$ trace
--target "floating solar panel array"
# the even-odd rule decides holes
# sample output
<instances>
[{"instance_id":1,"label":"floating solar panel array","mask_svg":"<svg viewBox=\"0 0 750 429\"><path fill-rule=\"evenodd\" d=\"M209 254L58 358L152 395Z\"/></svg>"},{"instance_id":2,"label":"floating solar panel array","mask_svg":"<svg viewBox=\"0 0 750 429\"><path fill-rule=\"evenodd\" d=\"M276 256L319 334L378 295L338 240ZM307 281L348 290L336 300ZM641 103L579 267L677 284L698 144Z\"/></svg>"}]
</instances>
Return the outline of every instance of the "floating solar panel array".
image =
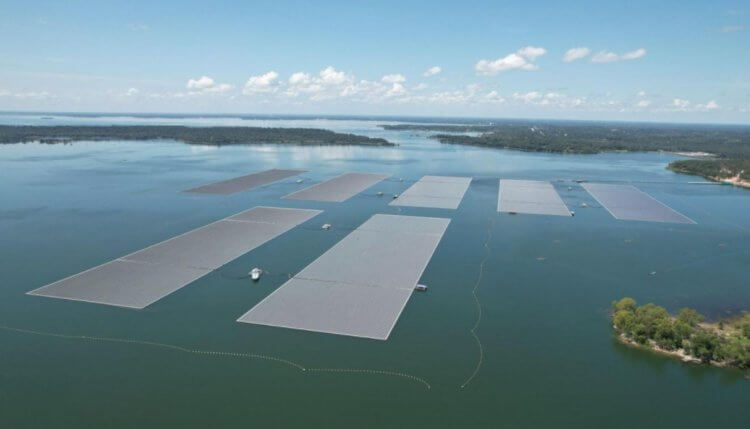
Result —
<instances>
[{"instance_id":1,"label":"floating solar panel array","mask_svg":"<svg viewBox=\"0 0 750 429\"><path fill-rule=\"evenodd\" d=\"M383 340L387 339L449 224L450 219L376 214L237 320L241 322Z\"/></svg>"},{"instance_id":2,"label":"floating solar panel array","mask_svg":"<svg viewBox=\"0 0 750 429\"><path fill-rule=\"evenodd\" d=\"M457 209L473 178L467 177L433 176L424 176L392 202L391 205L398 206L404 206L434 208Z\"/></svg>"},{"instance_id":3,"label":"floating solar panel array","mask_svg":"<svg viewBox=\"0 0 750 429\"><path fill-rule=\"evenodd\" d=\"M566 216L571 216L570 212L551 183L543 181L519 180L511 180L501 179L499 185L498 212L517 213L549 215Z\"/></svg>"},{"instance_id":4,"label":"floating solar panel array","mask_svg":"<svg viewBox=\"0 0 750 429\"><path fill-rule=\"evenodd\" d=\"M694 224L694 221L669 207L633 186L626 185L583 183L583 188L613 215L616 219L690 224Z\"/></svg>"},{"instance_id":5,"label":"floating solar panel array","mask_svg":"<svg viewBox=\"0 0 750 429\"><path fill-rule=\"evenodd\" d=\"M104 264L29 292L34 295L89 302L141 309L155 302L238 257L317 215L321 211L315 210L263 207L256 207L235 215L193 230Z\"/></svg>"},{"instance_id":6,"label":"floating solar panel array","mask_svg":"<svg viewBox=\"0 0 750 429\"><path fill-rule=\"evenodd\" d=\"M342 202L363 191L388 177L388 175L367 173L347 173L326 181L301 190L288 195L284 197L285 199L306 200L332 202Z\"/></svg>"},{"instance_id":7,"label":"floating solar panel array","mask_svg":"<svg viewBox=\"0 0 750 429\"><path fill-rule=\"evenodd\" d=\"M306 172L308 170L280 169L271 169L239 177L186 190L185 192L207 194L231 194L247 190L271 183Z\"/></svg>"}]
</instances>

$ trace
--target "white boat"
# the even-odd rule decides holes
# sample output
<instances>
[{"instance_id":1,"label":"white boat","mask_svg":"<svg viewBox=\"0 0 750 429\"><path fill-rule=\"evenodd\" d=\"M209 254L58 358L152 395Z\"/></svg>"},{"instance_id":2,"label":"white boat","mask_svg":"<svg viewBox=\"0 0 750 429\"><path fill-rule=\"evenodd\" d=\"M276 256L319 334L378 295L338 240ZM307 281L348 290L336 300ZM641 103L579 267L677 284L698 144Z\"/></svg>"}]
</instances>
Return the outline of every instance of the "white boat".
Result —
<instances>
[{"instance_id":1,"label":"white boat","mask_svg":"<svg viewBox=\"0 0 750 429\"><path fill-rule=\"evenodd\" d=\"M379 196L383 196L383 192L382 191L378 191L380 192L377 192L378 197Z\"/></svg>"},{"instance_id":2,"label":"white boat","mask_svg":"<svg viewBox=\"0 0 750 429\"><path fill-rule=\"evenodd\" d=\"M323 226L322 224L322 229L325 230L329 230L331 228L331 224L324 224Z\"/></svg>"},{"instance_id":3,"label":"white boat","mask_svg":"<svg viewBox=\"0 0 750 429\"><path fill-rule=\"evenodd\" d=\"M427 286L422 284L417 284L417 286L415 288L416 291L422 291L422 292L427 290Z\"/></svg>"},{"instance_id":4,"label":"white boat","mask_svg":"<svg viewBox=\"0 0 750 429\"><path fill-rule=\"evenodd\" d=\"M254 281L258 281L262 273L262 271L261 269L256 267L251 270L249 274L250 274L251 279Z\"/></svg>"},{"instance_id":5,"label":"white boat","mask_svg":"<svg viewBox=\"0 0 750 429\"><path fill-rule=\"evenodd\" d=\"M301 183L304 181L302 179L298 179L297 178L296 183Z\"/></svg>"},{"instance_id":6,"label":"white boat","mask_svg":"<svg viewBox=\"0 0 750 429\"><path fill-rule=\"evenodd\" d=\"M399 194L394 194L393 197L393 199L397 199L399 196Z\"/></svg>"}]
</instances>

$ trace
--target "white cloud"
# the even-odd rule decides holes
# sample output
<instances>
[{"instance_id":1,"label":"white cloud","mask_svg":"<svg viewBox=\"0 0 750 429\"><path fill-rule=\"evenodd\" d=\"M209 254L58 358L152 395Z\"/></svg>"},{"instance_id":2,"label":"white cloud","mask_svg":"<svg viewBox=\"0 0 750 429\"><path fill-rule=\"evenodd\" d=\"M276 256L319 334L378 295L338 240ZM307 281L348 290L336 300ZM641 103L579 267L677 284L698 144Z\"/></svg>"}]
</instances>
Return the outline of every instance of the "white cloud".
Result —
<instances>
[{"instance_id":1,"label":"white cloud","mask_svg":"<svg viewBox=\"0 0 750 429\"><path fill-rule=\"evenodd\" d=\"M542 99L543 95L537 91L533 91L525 93L519 93L517 92L512 94L512 98L515 100L522 101L526 103L530 103Z\"/></svg>"},{"instance_id":2,"label":"white cloud","mask_svg":"<svg viewBox=\"0 0 750 429\"><path fill-rule=\"evenodd\" d=\"M396 82L394 82L391 88L386 92L386 96L389 97L400 96L405 94L406 90L402 83Z\"/></svg>"},{"instance_id":3,"label":"white cloud","mask_svg":"<svg viewBox=\"0 0 750 429\"><path fill-rule=\"evenodd\" d=\"M44 100L57 98L56 96L46 91L39 91L17 92L14 93L6 90L0 90L0 96L9 97L13 97L18 99L27 100L27 99L34 100Z\"/></svg>"},{"instance_id":4,"label":"white cloud","mask_svg":"<svg viewBox=\"0 0 750 429\"><path fill-rule=\"evenodd\" d=\"M139 94L141 92L136 88L130 88L126 91L126 95L129 96L135 96Z\"/></svg>"},{"instance_id":5,"label":"white cloud","mask_svg":"<svg viewBox=\"0 0 750 429\"><path fill-rule=\"evenodd\" d=\"M319 73L320 77L325 84L335 85L339 85L344 84L351 81L352 78L342 71L338 71L334 68L332 66L328 66Z\"/></svg>"},{"instance_id":6,"label":"white cloud","mask_svg":"<svg viewBox=\"0 0 750 429\"><path fill-rule=\"evenodd\" d=\"M632 60L641 58L646 55L646 51L644 48L640 48L633 51L627 52L621 55L620 58L622 60Z\"/></svg>"},{"instance_id":7,"label":"white cloud","mask_svg":"<svg viewBox=\"0 0 750 429\"><path fill-rule=\"evenodd\" d=\"M390 74L383 76L381 79L382 82L391 83L402 83L406 81L406 79L403 75L399 74Z\"/></svg>"},{"instance_id":8,"label":"white cloud","mask_svg":"<svg viewBox=\"0 0 750 429\"><path fill-rule=\"evenodd\" d=\"M546 52L545 48L529 46L520 49L516 52L493 61L487 60L481 60L476 63L475 69L479 74L488 75L494 75L500 72L517 69L518 70L525 70L529 71L538 69L538 66L532 63L538 57L543 56Z\"/></svg>"},{"instance_id":9,"label":"white cloud","mask_svg":"<svg viewBox=\"0 0 750 429\"><path fill-rule=\"evenodd\" d=\"M699 104L694 107L698 111L707 111L718 110L720 107L716 101L712 100L704 104Z\"/></svg>"},{"instance_id":10,"label":"white cloud","mask_svg":"<svg viewBox=\"0 0 750 429\"><path fill-rule=\"evenodd\" d=\"M412 89L416 91L420 91L425 89L429 87L428 86L426 83L420 83L418 84L412 88Z\"/></svg>"},{"instance_id":11,"label":"white cloud","mask_svg":"<svg viewBox=\"0 0 750 429\"><path fill-rule=\"evenodd\" d=\"M518 54L532 61L538 57L542 56L546 54L546 49L539 47L528 46L523 48L518 51Z\"/></svg>"},{"instance_id":12,"label":"white cloud","mask_svg":"<svg viewBox=\"0 0 750 429\"><path fill-rule=\"evenodd\" d=\"M598 63L605 63L614 62L619 60L619 56L612 52L600 51L592 57L591 62Z\"/></svg>"},{"instance_id":13,"label":"white cloud","mask_svg":"<svg viewBox=\"0 0 750 429\"><path fill-rule=\"evenodd\" d=\"M651 105L651 101L649 100L641 100L636 103L636 107L641 108L646 108L650 106Z\"/></svg>"},{"instance_id":14,"label":"white cloud","mask_svg":"<svg viewBox=\"0 0 750 429\"><path fill-rule=\"evenodd\" d=\"M270 71L261 75L251 76L246 83L242 92L246 95L251 95L261 93L272 93L278 91L278 73L274 71Z\"/></svg>"},{"instance_id":15,"label":"white cloud","mask_svg":"<svg viewBox=\"0 0 750 429\"><path fill-rule=\"evenodd\" d=\"M705 112L712 111L720 109L719 104L715 100L711 100L706 103L692 104L689 100L678 98L674 98L672 104L671 110L675 111L688 112Z\"/></svg>"},{"instance_id":16,"label":"white cloud","mask_svg":"<svg viewBox=\"0 0 750 429\"><path fill-rule=\"evenodd\" d=\"M442 68L438 66L434 66L429 68L423 73L423 76L428 77L436 75L442 72Z\"/></svg>"},{"instance_id":17,"label":"white cloud","mask_svg":"<svg viewBox=\"0 0 750 429\"><path fill-rule=\"evenodd\" d=\"M226 92L232 88L231 85L223 83L221 84L216 83L215 80L210 77L206 76L202 76L197 79L189 79L186 85L186 87L190 92L195 93L222 93Z\"/></svg>"},{"instance_id":18,"label":"white cloud","mask_svg":"<svg viewBox=\"0 0 750 429\"><path fill-rule=\"evenodd\" d=\"M645 97L647 95L646 91L642 90L638 91L636 95L639 97Z\"/></svg>"},{"instance_id":19,"label":"white cloud","mask_svg":"<svg viewBox=\"0 0 750 429\"><path fill-rule=\"evenodd\" d=\"M203 76L198 79L189 79L186 85L187 89L194 90L201 90L209 88L215 85L215 81L211 78L207 76Z\"/></svg>"},{"instance_id":20,"label":"white cloud","mask_svg":"<svg viewBox=\"0 0 750 429\"><path fill-rule=\"evenodd\" d=\"M563 61L569 63L586 57L591 54L591 50L587 47L578 47L576 48L571 48L564 54Z\"/></svg>"},{"instance_id":21,"label":"white cloud","mask_svg":"<svg viewBox=\"0 0 750 429\"><path fill-rule=\"evenodd\" d=\"M678 110L686 110L690 104L690 101L684 99L676 98L674 98L672 103L673 107Z\"/></svg>"},{"instance_id":22,"label":"white cloud","mask_svg":"<svg viewBox=\"0 0 750 429\"><path fill-rule=\"evenodd\" d=\"M601 51L596 54L592 57L591 62L596 63L609 63L619 61L633 60L641 58L646 55L647 51L643 48L640 48L633 51L626 52L620 55L610 51Z\"/></svg>"}]
</instances>

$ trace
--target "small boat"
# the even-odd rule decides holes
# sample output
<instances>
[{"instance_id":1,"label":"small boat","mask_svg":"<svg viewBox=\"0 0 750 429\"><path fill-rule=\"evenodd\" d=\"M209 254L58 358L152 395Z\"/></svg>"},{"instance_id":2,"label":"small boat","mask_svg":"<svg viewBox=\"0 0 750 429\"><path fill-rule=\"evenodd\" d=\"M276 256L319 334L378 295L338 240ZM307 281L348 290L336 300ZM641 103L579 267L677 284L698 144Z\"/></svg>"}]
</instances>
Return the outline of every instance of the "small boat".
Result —
<instances>
[{"instance_id":1,"label":"small boat","mask_svg":"<svg viewBox=\"0 0 750 429\"><path fill-rule=\"evenodd\" d=\"M567 189L568 191L572 191L573 188L570 186L568 186Z\"/></svg>"},{"instance_id":2,"label":"small boat","mask_svg":"<svg viewBox=\"0 0 750 429\"><path fill-rule=\"evenodd\" d=\"M575 215L575 211L572 211L571 209L570 213L573 218Z\"/></svg>"},{"instance_id":3,"label":"small boat","mask_svg":"<svg viewBox=\"0 0 750 429\"><path fill-rule=\"evenodd\" d=\"M581 202L581 207L584 208L588 207L587 204L588 203L583 202L582 204Z\"/></svg>"},{"instance_id":4,"label":"small boat","mask_svg":"<svg viewBox=\"0 0 750 429\"><path fill-rule=\"evenodd\" d=\"M417 284L415 288L416 292L417 291L423 292L427 290L427 286L422 284Z\"/></svg>"},{"instance_id":5,"label":"small boat","mask_svg":"<svg viewBox=\"0 0 750 429\"><path fill-rule=\"evenodd\" d=\"M331 229L331 224L325 223L327 224L322 225L322 229L324 230L328 230Z\"/></svg>"},{"instance_id":6,"label":"small boat","mask_svg":"<svg viewBox=\"0 0 750 429\"><path fill-rule=\"evenodd\" d=\"M262 273L262 271L261 269L256 267L251 270L249 274L250 274L251 279L254 281L258 281Z\"/></svg>"},{"instance_id":7,"label":"small boat","mask_svg":"<svg viewBox=\"0 0 750 429\"><path fill-rule=\"evenodd\" d=\"M383 192L382 191L378 191L377 194L377 196L383 196Z\"/></svg>"},{"instance_id":8,"label":"small boat","mask_svg":"<svg viewBox=\"0 0 750 429\"><path fill-rule=\"evenodd\" d=\"M516 215L517 213L518 212L511 211L507 213L510 215Z\"/></svg>"},{"instance_id":9,"label":"small boat","mask_svg":"<svg viewBox=\"0 0 750 429\"><path fill-rule=\"evenodd\" d=\"M399 197L399 194L394 194L393 197L393 199L395 199Z\"/></svg>"},{"instance_id":10,"label":"small boat","mask_svg":"<svg viewBox=\"0 0 750 429\"><path fill-rule=\"evenodd\" d=\"M302 179L298 179L297 178L296 183L301 183L304 181Z\"/></svg>"}]
</instances>

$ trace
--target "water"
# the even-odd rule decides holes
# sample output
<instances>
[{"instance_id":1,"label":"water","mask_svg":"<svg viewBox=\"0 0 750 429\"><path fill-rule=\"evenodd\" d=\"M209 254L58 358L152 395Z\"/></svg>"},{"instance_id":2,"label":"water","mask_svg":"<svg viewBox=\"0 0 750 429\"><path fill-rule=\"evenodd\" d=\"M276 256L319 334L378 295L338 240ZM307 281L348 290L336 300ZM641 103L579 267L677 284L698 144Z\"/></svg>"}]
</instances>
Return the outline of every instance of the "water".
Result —
<instances>
[{"instance_id":1,"label":"water","mask_svg":"<svg viewBox=\"0 0 750 429\"><path fill-rule=\"evenodd\" d=\"M0 145L0 325L26 331L0 330L0 427L303 426L356 427L628 427L633 426L674 428L746 425L750 383L740 372L695 366L622 346L613 339L607 313L610 302L625 295L677 309L689 305L715 318L750 307L747 267L750 262L750 192L730 187L690 183L704 181L663 169L674 156L663 154L552 155L441 145L422 132L382 131L378 121L355 120L182 118L38 118L23 115L0 115L0 123L91 124L170 123L201 125L311 126L386 138L400 145L394 148L250 146L213 148L172 142L83 142L66 145ZM423 277L430 291L413 295L388 341L384 342L235 323L235 319L376 212L449 217L453 220ZM325 213L141 311L28 296L24 292L255 205L324 209ZM574 218L496 214L498 177L568 181L578 179L632 183L699 223L694 226L616 221L576 184L554 182L564 201L577 213ZM476 177L458 210L395 208L375 192L400 193L424 174L463 175ZM320 203L279 199L293 190L347 171L384 172L392 177L344 203ZM309 169L303 185L292 180L229 196L189 195L179 191L198 185L273 167ZM268 272L256 286L242 278L255 265ZM476 333L482 349L470 332L478 317L474 288L482 313ZM319 229L324 222L335 226L329 232Z\"/></svg>"}]
</instances>

